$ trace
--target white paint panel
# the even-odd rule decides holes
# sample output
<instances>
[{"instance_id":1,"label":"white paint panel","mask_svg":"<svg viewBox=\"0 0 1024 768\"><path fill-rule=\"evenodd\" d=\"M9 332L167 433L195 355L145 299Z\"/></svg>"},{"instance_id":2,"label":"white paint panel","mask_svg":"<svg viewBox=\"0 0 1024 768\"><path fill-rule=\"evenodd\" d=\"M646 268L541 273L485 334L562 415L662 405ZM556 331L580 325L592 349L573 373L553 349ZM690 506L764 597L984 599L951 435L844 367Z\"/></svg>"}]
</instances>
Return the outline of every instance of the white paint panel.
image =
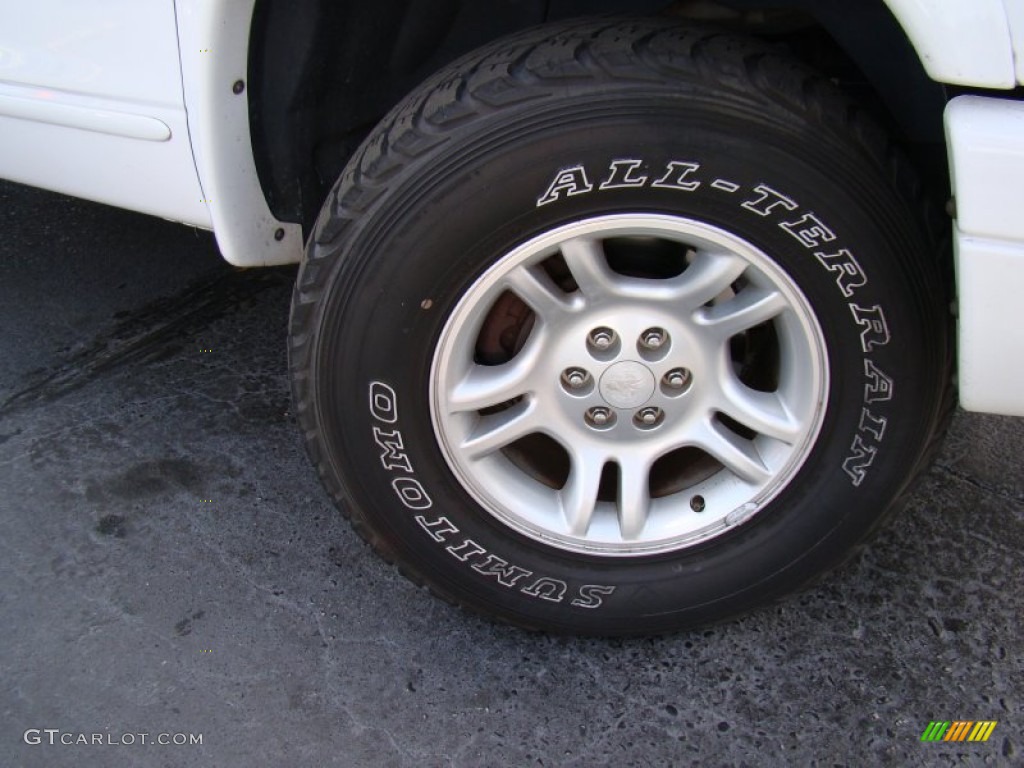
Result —
<instances>
[{"instance_id":1,"label":"white paint panel","mask_svg":"<svg viewBox=\"0 0 1024 768\"><path fill-rule=\"evenodd\" d=\"M1024 306L1021 301L1024 291L1024 243L1003 243L972 238L957 230L955 244L960 313L958 329L959 356L958 363L959 390L961 405L968 410L1024 417Z\"/></svg>"},{"instance_id":2,"label":"white paint panel","mask_svg":"<svg viewBox=\"0 0 1024 768\"><path fill-rule=\"evenodd\" d=\"M938 82L1001 89L1013 88L1017 82L1014 57L1006 11L1002 0L884 0L900 23L917 52L929 76Z\"/></svg>"},{"instance_id":3,"label":"white paint panel","mask_svg":"<svg viewBox=\"0 0 1024 768\"><path fill-rule=\"evenodd\" d=\"M97 3L80 0L9 1L0 3L0 177L204 227L211 227L192 156L183 101L173 1L169 0L106 0Z\"/></svg>"},{"instance_id":4,"label":"white paint panel","mask_svg":"<svg viewBox=\"0 0 1024 768\"><path fill-rule=\"evenodd\" d=\"M1024 416L1024 267L1024 186L1019 183L1024 177L1024 103L1001 99L964 95L953 100L946 109L946 126L953 186L957 207L957 224L954 234L959 314L958 335L958 363L961 404L969 410Z\"/></svg>"},{"instance_id":5,"label":"white paint panel","mask_svg":"<svg viewBox=\"0 0 1024 768\"><path fill-rule=\"evenodd\" d=\"M270 211L260 185L252 153L247 100L248 88L237 94L233 91L234 83L246 80L249 36L254 0L177 0L182 69L193 150L219 248L227 261L238 266L264 266L299 262L303 249L301 225L278 222Z\"/></svg>"},{"instance_id":6,"label":"white paint panel","mask_svg":"<svg viewBox=\"0 0 1024 768\"><path fill-rule=\"evenodd\" d=\"M965 234L995 240L1024 240L1024 142L1024 103L1011 100L976 96L960 96L947 105L945 119L951 162L951 171L957 204L958 225Z\"/></svg>"},{"instance_id":7,"label":"white paint panel","mask_svg":"<svg viewBox=\"0 0 1024 768\"><path fill-rule=\"evenodd\" d=\"M1018 84L1024 84L1024 0L1003 0L1009 24L1015 61L1015 73Z\"/></svg>"},{"instance_id":8,"label":"white paint panel","mask_svg":"<svg viewBox=\"0 0 1024 768\"><path fill-rule=\"evenodd\" d=\"M173 0L6 0L0 4L0 81L39 86L128 102L181 107L182 101Z\"/></svg>"},{"instance_id":9,"label":"white paint panel","mask_svg":"<svg viewBox=\"0 0 1024 768\"><path fill-rule=\"evenodd\" d=\"M144 141L9 117L0 117L0 177L23 183L207 228L211 228L211 221L201 199L201 193L187 141ZM162 117L174 135L187 136L184 113L172 112Z\"/></svg>"}]
</instances>

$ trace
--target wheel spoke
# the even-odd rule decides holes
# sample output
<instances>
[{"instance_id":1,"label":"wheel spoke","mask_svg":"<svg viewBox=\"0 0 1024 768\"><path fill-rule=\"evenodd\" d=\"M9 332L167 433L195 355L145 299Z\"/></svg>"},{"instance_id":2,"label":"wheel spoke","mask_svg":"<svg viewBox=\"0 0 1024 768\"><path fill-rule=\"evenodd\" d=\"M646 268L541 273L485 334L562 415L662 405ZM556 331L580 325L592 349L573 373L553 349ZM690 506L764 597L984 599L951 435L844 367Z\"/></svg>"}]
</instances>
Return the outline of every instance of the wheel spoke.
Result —
<instances>
[{"instance_id":1,"label":"wheel spoke","mask_svg":"<svg viewBox=\"0 0 1024 768\"><path fill-rule=\"evenodd\" d=\"M725 303L701 310L696 319L709 330L715 333L721 338L726 339L771 319L786 309L788 305L784 296L778 291L759 288L747 288Z\"/></svg>"},{"instance_id":2,"label":"wheel spoke","mask_svg":"<svg viewBox=\"0 0 1024 768\"><path fill-rule=\"evenodd\" d=\"M567 241L561 245L561 251L567 265L582 294L589 303L618 293L618 277L608 266L601 241L591 238L579 237Z\"/></svg>"},{"instance_id":3,"label":"wheel spoke","mask_svg":"<svg viewBox=\"0 0 1024 768\"><path fill-rule=\"evenodd\" d=\"M571 535L584 536L589 529L597 503L597 497L604 461L603 457L587 452L573 451L571 469L565 485L559 495L562 512Z\"/></svg>"},{"instance_id":4,"label":"wheel spoke","mask_svg":"<svg viewBox=\"0 0 1024 768\"><path fill-rule=\"evenodd\" d=\"M523 349L509 362L495 366L473 365L459 383L455 385L448 397L448 409L450 413L476 411L506 402L526 393L529 389L531 380L541 359L546 335L543 329L535 328Z\"/></svg>"},{"instance_id":5,"label":"wheel spoke","mask_svg":"<svg viewBox=\"0 0 1024 768\"><path fill-rule=\"evenodd\" d=\"M720 409L733 419L756 432L782 441L791 445L799 438L802 428L796 419L788 410L778 393L757 391L746 386L735 377L731 375L723 389L725 401Z\"/></svg>"},{"instance_id":6,"label":"wheel spoke","mask_svg":"<svg viewBox=\"0 0 1024 768\"><path fill-rule=\"evenodd\" d=\"M619 483L618 506L620 530L623 540L629 541L639 539L647 522L650 509L649 478L650 464L646 458L638 456L619 459Z\"/></svg>"},{"instance_id":7,"label":"wheel spoke","mask_svg":"<svg viewBox=\"0 0 1024 768\"><path fill-rule=\"evenodd\" d=\"M668 292L667 299L691 308L699 307L724 292L741 276L749 265L745 260L733 254L724 252L698 251L692 262L680 276L663 282L662 288Z\"/></svg>"},{"instance_id":8,"label":"wheel spoke","mask_svg":"<svg viewBox=\"0 0 1024 768\"><path fill-rule=\"evenodd\" d=\"M752 484L760 484L768 481L771 477L771 472L763 463L754 445L749 441L723 428L708 424L696 434L692 442L712 456L741 479Z\"/></svg>"},{"instance_id":9,"label":"wheel spoke","mask_svg":"<svg viewBox=\"0 0 1024 768\"><path fill-rule=\"evenodd\" d=\"M522 268L514 271L505 278L506 285L535 312L542 322L553 322L556 318L574 310L574 302L556 285L549 275L541 270Z\"/></svg>"},{"instance_id":10,"label":"wheel spoke","mask_svg":"<svg viewBox=\"0 0 1024 768\"><path fill-rule=\"evenodd\" d=\"M481 417L471 435L461 443L460 449L471 459L479 459L504 447L527 435L537 432L542 420L537 417L538 409L534 401L523 401L515 406L500 412Z\"/></svg>"}]
</instances>

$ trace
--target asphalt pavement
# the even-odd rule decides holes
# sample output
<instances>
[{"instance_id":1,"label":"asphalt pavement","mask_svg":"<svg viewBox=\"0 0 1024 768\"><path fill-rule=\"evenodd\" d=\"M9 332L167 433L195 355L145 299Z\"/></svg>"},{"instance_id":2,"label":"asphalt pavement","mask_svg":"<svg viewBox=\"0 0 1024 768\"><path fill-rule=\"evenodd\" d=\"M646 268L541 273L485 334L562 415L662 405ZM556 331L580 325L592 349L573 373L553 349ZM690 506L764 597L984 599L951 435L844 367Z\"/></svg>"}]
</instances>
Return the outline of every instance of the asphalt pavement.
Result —
<instances>
[{"instance_id":1,"label":"asphalt pavement","mask_svg":"<svg viewBox=\"0 0 1024 768\"><path fill-rule=\"evenodd\" d=\"M466 615L420 591L374 555L335 512L306 459L290 409L284 348L293 268L239 271L221 262L210 233L54 194L0 182L0 764L16 766L459 766L911 766L1020 765L1024 751L1024 641L1020 621L1024 604L1024 420L958 413L942 452L903 512L884 528L863 555L806 591L737 620L691 633L627 640L592 640L530 634ZM986 742L922 742L931 721L997 721Z\"/></svg>"}]
</instances>

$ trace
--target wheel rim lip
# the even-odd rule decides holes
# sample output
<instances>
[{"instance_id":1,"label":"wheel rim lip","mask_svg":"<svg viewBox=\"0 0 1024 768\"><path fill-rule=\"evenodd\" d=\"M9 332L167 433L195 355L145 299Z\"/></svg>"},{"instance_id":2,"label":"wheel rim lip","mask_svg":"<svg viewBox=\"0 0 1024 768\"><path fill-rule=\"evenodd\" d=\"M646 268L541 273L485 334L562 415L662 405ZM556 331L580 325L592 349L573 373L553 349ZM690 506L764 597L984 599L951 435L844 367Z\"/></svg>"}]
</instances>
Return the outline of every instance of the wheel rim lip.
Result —
<instances>
[{"instance_id":1,"label":"wheel rim lip","mask_svg":"<svg viewBox=\"0 0 1024 768\"><path fill-rule=\"evenodd\" d=\"M719 536L753 518L786 488L807 460L821 430L830 389L828 357L821 328L807 298L791 278L760 249L748 241L719 227L682 216L647 213L627 213L591 217L550 229L513 248L475 279L459 300L440 333L431 364L429 387L429 405L434 434L446 463L463 489L492 517L530 539L577 554L622 557L659 554L688 548ZM480 329L466 331L476 320L486 316L504 277L516 270L539 263L558 251L559 246L576 237L612 238L632 235L661 237L683 243L712 243L742 257L760 278L783 293L812 363L805 385L812 394L801 435L779 470L743 501L706 518L706 523L668 535L619 541L570 534L537 522L537 514L525 514L488 490L487 479L502 475L477 472L455 443L458 430L452 430L446 395L453 367L454 345L465 336L474 341ZM738 478L723 478L726 469L687 489L684 495L694 497ZM549 510L546 517L558 516Z\"/></svg>"}]
</instances>

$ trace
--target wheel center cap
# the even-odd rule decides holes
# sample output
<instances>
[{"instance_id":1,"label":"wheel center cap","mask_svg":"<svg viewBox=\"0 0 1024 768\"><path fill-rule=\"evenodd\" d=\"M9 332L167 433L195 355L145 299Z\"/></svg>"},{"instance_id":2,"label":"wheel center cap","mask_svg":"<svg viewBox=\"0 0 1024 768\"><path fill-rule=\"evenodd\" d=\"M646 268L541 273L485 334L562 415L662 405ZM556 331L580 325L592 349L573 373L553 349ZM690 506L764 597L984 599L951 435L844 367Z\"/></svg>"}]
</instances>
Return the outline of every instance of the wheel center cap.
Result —
<instances>
[{"instance_id":1,"label":"wheel center cap","mask_svg":"<svg viewBox=\"0 0 1024 768\"><path fill-rule=\"evenodd\" d=\"M639 407L650 399L656 389L656 381L652 372L643 364L633 361L622 361L609 367L600 378L599 391L604 400L614 408L627 409Z\"/></svg>"}]
</instances>

